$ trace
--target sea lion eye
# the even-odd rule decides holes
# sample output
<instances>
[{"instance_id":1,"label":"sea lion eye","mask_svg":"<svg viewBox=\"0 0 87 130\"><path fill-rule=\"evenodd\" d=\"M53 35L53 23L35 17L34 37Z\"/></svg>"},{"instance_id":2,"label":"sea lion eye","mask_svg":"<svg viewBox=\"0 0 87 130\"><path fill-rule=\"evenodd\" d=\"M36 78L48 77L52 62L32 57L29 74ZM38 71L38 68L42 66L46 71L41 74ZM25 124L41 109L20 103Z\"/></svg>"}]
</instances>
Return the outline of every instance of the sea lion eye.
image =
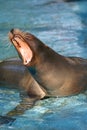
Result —
<instances>
[{"instance_id":1,"label":"sea lion eye","mask_svg":"<svg viewBox=\"0 0 87 130\"><path fill-rule=\"evenodd\" d=\"M21 36L20 35L16 35L15 34L14 39L18 39L17 38L21 40L22 40Z\"/></svg>"}]
</instances>

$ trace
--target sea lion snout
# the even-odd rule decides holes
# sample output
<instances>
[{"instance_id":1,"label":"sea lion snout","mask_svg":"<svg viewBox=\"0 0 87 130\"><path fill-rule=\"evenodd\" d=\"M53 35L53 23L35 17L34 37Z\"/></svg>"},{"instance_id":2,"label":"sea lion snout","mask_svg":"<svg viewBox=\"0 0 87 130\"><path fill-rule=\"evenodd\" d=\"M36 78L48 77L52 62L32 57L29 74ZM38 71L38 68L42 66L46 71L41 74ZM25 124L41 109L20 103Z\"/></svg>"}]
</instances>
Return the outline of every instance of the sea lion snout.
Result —
<instances>
[{"instance_id":1,"label":"sea lion snout","mask_svg":"<svg viewBox=\"0 0 87 130\"><path fill-rule=\"evenodd\" d=\"M14 39L13 38L13 35L14 29L11 29L11 30L8 34L10 40Z\"/></svg>"},{"instance_id":2,"label":"sea lion snout","mask_svg":"<svg viewBox=\"0 0 87 130\"><path fill-rule=\"evenodd\" d=\"M8 34L10 40L12 40L15 36L17 33L18 32L20 31L17 29L11 29L9 33Z\"/></svg>"}]
</instances>

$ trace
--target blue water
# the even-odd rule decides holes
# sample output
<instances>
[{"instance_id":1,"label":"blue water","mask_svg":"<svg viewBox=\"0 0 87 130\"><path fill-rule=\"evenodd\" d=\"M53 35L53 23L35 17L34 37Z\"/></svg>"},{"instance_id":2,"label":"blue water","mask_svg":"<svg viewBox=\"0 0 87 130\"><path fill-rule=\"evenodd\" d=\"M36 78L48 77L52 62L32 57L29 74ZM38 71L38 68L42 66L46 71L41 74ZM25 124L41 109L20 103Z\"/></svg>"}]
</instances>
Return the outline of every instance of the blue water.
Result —
<instances>
[{"instance_id":1,"label":"blue water","mask_svg":"<svg viewBox=\"0 0 87 130\"><path fill-rule=\"evenodd\" d=\"M10 43L8 37L8 33L10 29L15 28L19 28L25 31L31 32L35 35L45 43L51 47L56 51L61 54L67 56L79 56L85 58L87 58L87 2L84 0L76 2L63 2L63 0L31 0L0 0L0 60L1 60L12 57L17 56L17 54L14 48ZM0 125L0 130L55 130L87 130L87 92L85 92L85 93L74 96L62 98L52 98L39 101L36 104L32 109L26 111L23 115L16 117L16 121L11 124L5 124L1 126ZM19 104L20 100L19 92L15 90L3 89L3 85L1 89L0 87L0 115L4 115L10 111Z\"/></svg>"}]
</instances>

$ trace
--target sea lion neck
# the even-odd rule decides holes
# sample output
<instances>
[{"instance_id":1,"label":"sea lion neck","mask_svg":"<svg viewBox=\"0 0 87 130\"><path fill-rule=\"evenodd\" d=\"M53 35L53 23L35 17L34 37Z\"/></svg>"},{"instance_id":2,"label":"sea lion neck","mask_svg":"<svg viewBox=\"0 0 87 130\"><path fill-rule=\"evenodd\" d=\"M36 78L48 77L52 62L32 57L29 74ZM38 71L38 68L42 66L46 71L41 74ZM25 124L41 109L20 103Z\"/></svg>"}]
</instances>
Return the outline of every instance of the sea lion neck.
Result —
<instances>
[{"instance_id":1,"label":"sea lion neck","mask_svg":"<svg viewBox=\"0 0 87 130\"><path fill-rule=\"evenodd\" d=\"M56 71L59 71L64 68L65 65L66 67L66 71L67 69L67 65L68 63L64 57L57 53L55 51L44 44L42 43L40 47L39 47L37 52L36 55L36 61L34 65L35 70L36 68L37 74L40 73L44 74L43 75L49 71L50 74L52 70ZM58 67L58 69L55 68Z\"/></svg>"}]
</instances>

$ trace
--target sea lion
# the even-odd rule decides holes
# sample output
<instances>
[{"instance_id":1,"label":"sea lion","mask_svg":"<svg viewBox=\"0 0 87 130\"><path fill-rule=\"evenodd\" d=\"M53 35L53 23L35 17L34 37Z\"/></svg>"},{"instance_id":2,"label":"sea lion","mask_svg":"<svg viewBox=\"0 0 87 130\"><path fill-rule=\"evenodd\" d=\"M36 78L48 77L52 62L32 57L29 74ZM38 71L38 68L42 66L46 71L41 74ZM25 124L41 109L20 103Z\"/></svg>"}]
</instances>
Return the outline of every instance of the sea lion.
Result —
<instances>
[{"instance_id":1,"label":"sea lion","mask_svg":"<svg viewBox=\"0 0 87 130\"><path fill-rule=\"evenodd\" d=\"M22 32L21 30L17 29L13 29L9 32L9 36L10 40L13 44L22 60L23 60L23 64L28 68L31 73L30 68L30 67L34 68L35 72L35 73L33 76L38 83L39 84L43 87L45 94L45 96L54 97L58 96L58 97L74 95L82 92L86 90L87 88L87 60L77 57L66 57L61 55L57 53L52 49L46 45L36 37L35 36L31 34L26 32Z\"/></svg>"},{"instance_id":2,"label":"sea lion","mask_svg":"<svg viewBox=\"0 0 87 130\"><path fill-rule=\"evenodd\" d=\"M30 97L34 97L43 98L45 94L44 93L40 87L39 86L39 85L34 79L29 72L27 68L28 67L25 67L22 63L22 61L18 58L11 58L13 59L9 59L1 62L0 65L0 85L5 85L3 86L7 85L6 86L8 85L8 88L17 89L21 91L19 92L26 93L26 95Z\"/></svg>"},{"instance_id":3,"label":"sea lion","mask_svg":"<svg viewBox=\"0 0 87 130\"><path fill-rule=\"evenodd\" d=\"M13 122L16 118L14 118L12 117L17 116L23 114L25 110L29 109L30 108L34 105L36 101L44 97L45 96L45 92L41 89L41 87L34 79L29 72L27 68L28 67L25 67L22 63L22 61L18 58L10 58L12 59L5 60L0 62L0 87L6 87L12 89L17 89L20 93L21 101L18 106L16 106L13 110L9 112L4 116L0 115L0 125L3 124L9 123Z\"/></svg>"}]
</instances>

